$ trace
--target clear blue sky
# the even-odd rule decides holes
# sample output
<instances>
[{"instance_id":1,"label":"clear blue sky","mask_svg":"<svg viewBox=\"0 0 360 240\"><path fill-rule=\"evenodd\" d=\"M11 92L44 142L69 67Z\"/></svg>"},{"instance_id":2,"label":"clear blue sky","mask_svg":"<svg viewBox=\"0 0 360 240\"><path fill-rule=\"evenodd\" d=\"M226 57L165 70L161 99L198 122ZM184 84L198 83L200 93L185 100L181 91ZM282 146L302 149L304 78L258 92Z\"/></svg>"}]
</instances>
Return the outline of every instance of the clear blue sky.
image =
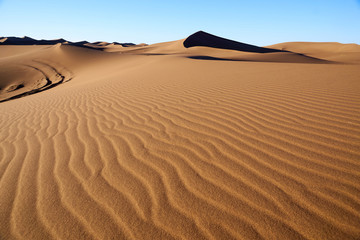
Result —
<instances>
[{"instance_id":1,"label":"clear blue sky","mask_svg":"<svg viewBox=\"0 0 360 240\"><path fill-rule=\"evenodd\" d=\"M245 1L239 0L140 0L128 1L104 0L100 1L90 0L0 0L0 36L29 36L35 38L53 39L61 37L71 41L87 40L92 41L111 41L142 43L154 43L182 39L199 30L203 30L213 34L239 41L263 46L286 41L335 41L345 43L355 43L360 44L360 0L249 0Z\"/></svg>"}]
</instances>

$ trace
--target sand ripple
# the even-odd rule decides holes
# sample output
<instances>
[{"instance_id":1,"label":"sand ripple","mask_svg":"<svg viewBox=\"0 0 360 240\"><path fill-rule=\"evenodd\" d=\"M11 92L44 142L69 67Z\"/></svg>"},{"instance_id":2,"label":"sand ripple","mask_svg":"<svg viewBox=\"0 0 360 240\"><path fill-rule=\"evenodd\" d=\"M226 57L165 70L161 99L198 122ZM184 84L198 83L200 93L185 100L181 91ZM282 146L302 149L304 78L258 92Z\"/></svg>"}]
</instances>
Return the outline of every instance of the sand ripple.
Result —
<instances>
[{"instance_id":1,"label":"sand ripple","mask_svg":"<svg viewBox=\"0 0 360 240\"><path fill-rule=\"evenodd\" d=\"M301 64L223 62L205 61L176 57L141 56L138 67L124 65L112 75L99 74L93 69L81 72L74 80L49 91L0 104L0 239L360 239L360 96L357 66L346 65L342 66ZM57 71L45 62L35 63L51 71ZM96 75L90 82L89 75Z\"/></svg>"}]
</instances>

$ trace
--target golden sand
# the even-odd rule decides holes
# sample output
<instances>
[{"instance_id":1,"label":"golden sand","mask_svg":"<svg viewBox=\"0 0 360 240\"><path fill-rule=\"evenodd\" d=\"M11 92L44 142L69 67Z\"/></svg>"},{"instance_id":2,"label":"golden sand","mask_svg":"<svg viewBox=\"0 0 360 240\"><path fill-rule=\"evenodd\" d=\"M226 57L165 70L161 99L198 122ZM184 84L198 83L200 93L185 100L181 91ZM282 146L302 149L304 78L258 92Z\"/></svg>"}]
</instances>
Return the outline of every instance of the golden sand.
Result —
<instances>
[{"instance_id":1,"label":"golden sand","mask_svg":"<svg viewBox=\"0 0 360 240\"><path fill-rule=\"evenodd\" d=\"M74 46L61 43L56 45L0 46L0 126L0 239L343 239L360 239L360 46L334 43L287 43L270 46L283 51L263 53L199 46L184 48L183 40L173 42L127 47L111 44L98 43L99 49Z\"/></svg>"}]
</instances>

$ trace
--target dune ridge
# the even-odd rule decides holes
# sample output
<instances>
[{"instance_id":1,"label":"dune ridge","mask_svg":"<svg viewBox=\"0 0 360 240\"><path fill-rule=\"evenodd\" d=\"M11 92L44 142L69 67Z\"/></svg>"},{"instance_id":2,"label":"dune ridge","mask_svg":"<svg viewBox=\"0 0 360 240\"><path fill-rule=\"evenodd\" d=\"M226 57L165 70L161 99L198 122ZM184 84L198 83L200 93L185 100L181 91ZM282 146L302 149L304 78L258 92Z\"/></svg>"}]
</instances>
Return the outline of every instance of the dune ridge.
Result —
<instances>
[{"instance_id":1,"label":"dune ridge","mask_svg":"<svg viewBox=\"0 0 360 240\"><path fill-rule=\"evenodd\" d=\"M360 187L360 101L359 66L355 64L328 64L245 61L201 60L188 57L203 55L229 58L235 55L231 50L196 46L186 49L182 40L110 52L64 45L41 48L34 47L24 55L9 56L12 50L7 47L8 55L0 59L0 71L11 60L12 64L28 62L57 76L53 67L70 81L32 95L0 103L0 239L360 239Z\"/></svg>"},{"instance_id":2,"label":"dune ridge","mask_svg":"<svg viewBox=\"0 0 360 240\"><path fill-rule=\"evenodd\" d=\"M68 41L62 38L58 39L51 40L47 40L43 39L39 40L25 36L26 37L4 37L0 38L0 45L8 46L6 45L25 46L35 45L39 46L44 45L49 45L62 44L80 47L101 50L106 50L110 47L116 46L127 47L142 46L146 46L146 44L141 44L137 45L133 43L124 43L114 42L110 43L98 41L93 43L86 41L82 41L74 42Z\"/></svg>"}]
</instances>

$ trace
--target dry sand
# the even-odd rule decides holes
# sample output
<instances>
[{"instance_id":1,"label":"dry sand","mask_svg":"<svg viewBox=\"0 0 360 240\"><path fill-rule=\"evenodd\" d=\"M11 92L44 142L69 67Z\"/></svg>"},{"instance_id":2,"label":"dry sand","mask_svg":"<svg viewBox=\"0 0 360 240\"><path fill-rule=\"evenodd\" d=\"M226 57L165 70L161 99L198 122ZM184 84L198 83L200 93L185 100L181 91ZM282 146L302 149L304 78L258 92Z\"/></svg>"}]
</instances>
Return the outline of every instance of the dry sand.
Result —
<instances>
[{"instance_id":1,"label":"dry sand","mask_svg":"<svg viewBox=\"0 0 360 240\"><path fill-rule=\"evenodd\" d=\"M264 48L256 48L240 43L234 43L200 32L184 40L151 45L131 46L103 43L80 43L76 46L62 41L54 45L0 45L0 125L0 239L352 239L360 239L360 46L335 43L283 43Z\"/></svg>"}]
</instances>

